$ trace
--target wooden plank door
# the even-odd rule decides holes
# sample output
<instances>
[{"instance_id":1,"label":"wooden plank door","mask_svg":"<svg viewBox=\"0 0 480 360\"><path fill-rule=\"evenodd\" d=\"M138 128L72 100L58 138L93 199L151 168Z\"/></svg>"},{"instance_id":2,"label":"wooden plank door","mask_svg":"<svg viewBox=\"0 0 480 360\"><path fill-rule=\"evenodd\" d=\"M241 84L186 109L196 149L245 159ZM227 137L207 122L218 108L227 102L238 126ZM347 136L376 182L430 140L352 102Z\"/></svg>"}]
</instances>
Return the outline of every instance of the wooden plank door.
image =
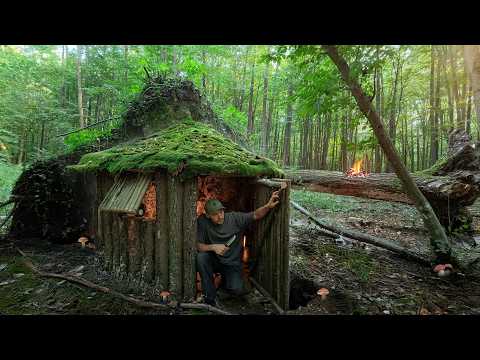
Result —
<instances>
[{"instance_id":1,"label":"wooden plank door","mask_svg":"<svg viewBox=\"0 0 480 360\"><path fill-rule=\"evenodd\" d=\"M283 310L288 310L289 298L289 254L288 250L289 236L289 200L290 182L282 179L280 180L287 183L287 188L281 191L279 205L274 209L264 218L255 224L254 233L252 244L252 256L255 260L257 264L251 275L271 296ZM278 190L281 184L279 180L274 181L270 180L267 182L257 182L255 186L255 208L262 206L267 202L273 191Z\"/></svg>"}]
</instances>

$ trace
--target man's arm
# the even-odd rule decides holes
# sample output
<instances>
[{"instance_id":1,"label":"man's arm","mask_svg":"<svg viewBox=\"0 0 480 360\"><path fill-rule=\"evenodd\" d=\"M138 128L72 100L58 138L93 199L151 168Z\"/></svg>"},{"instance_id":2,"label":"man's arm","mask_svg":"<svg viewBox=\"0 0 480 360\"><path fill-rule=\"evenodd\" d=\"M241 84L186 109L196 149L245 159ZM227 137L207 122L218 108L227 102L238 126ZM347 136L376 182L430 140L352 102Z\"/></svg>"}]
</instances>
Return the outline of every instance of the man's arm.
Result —
<instances>
[{"instance_id":1,"label":"man's arm","mask_svg":"<svg viewBox=\"0 0 480 360\"><path fill-rule=\"evenodd\" d=\"M223 244L206 244L198 242L197 243L197 250L200 252L205 252L212 251L216 253L218 255L223 256L224 254L229 248Z\"/></svg>"},{"instance_id":2,"label":"man's arm","mask_svg":"<svg viewBox=\"0 0 480 360\"><path fill-rule=\"evenodd\" d=\"M263 206L255 210L253 215L254 219L255 220L259 220L266 216L271 209L278 205L279 201L279 192L280 190L273 192L271 197L267 203Z\"/></svg>"}]
</instances>

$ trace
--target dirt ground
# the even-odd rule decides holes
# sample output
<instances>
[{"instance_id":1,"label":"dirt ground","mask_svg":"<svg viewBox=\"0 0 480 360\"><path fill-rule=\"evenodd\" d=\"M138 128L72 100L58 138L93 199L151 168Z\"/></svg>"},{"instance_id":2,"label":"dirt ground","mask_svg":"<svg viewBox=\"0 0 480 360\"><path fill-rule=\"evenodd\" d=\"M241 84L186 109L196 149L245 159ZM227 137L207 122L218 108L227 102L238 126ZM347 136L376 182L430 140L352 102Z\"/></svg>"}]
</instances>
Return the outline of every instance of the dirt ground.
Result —
<instances>
[{"instance_id":1,"label":"dirt ground","mask_svg":"<svg viewBox=\"0 0 480 360\"><path fill-rule=\"evenodd\" d=\"M326 287L330 292L325 299L315 295L307 305L296 310L295 314L374 314L397 315L480 314L480 280L456 274L446 278L440 278L434 274L430 268L402 258L393 253L373 246L322 236L317 228L296 211L292 211L290 245L291 243L290 264L292 273L301 278L311 280L317 287ZM311 205L305 205L315 216L329 222L388 239L421 254L429 255L428 239L418 214L414 208L407 205L339 196L331 196L329 200L345 206L334 207L330 204L321 208ZM474 226L477 233L480 229L479 218L474 218Z\"/></svg>"},{"instance_id":2,"label":"dirt ground","mask_svg":"<svg viewBox=\"0 0 480 360\"><path fill-rule=\"evenodd\" d=\"M460 274L445 278L437 278L429 268L404 259L386 250L343 239L332 239L321 235L316 226L308 222L303 215L291 209L290 264L293 308L286 314L299 315L316 315L339 314L357 315L370 314L391 315L476 314L480 314L480 279L469 278ZM24 259L11 244L0 242L0 315L20 314L159 315L175 314L190 315L209 314L203 310L178 310L159 311L141 308L111 296L58 279L40 278L24 265ZM410 206L348 197L297 193L292 191L292 198L321 219L391 240L422 254L429 254L428 240L416 210ZM16 243L43 271L74 274L96 283L142 299L158 302L160 295L147 287L140 289L130 286L128 282L115 279L103 269L100 256L90 249L82 249L78 244L54 245L38 240L24 240ZM246 299L224 299L222 303L226 309L238 314L275 314L268 301L255 290ZM326 287L330 293L323 299L316 294L319 287ZM480 222L477 217L474 223L476 231L480 234Z\"/></svg>"}]
</instances>

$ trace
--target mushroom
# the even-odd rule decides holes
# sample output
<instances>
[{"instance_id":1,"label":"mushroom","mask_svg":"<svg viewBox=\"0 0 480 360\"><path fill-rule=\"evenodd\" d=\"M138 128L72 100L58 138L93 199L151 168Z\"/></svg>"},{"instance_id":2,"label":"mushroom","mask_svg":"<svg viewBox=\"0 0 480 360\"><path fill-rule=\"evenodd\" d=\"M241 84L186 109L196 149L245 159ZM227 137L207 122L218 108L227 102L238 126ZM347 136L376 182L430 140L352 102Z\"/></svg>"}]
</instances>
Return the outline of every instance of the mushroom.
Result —
<instances>
[{"instance_id":1,"label":"mushroom","mask_svg":"<svg viewBox=\"0 0 480 360\"><path fill-rule=\"evenodd\" d=\"M80 237L78 240L79 244L80 242L82 246L82 248L85 248L86 243L90 240L86 237Z\"/></svg>"},{"instance_id":2,"label":"mushroom","mask_svg":"<svg viewBox=\"0 0 480 360\"><path fill-rule=\"evenodd\" d=\"M165 304L166 303L168 302L168 299L170 295L170 292L166 291L162 291L160 292L161 302Z\"/></svg>"},{"instance_id":3,"label":"mushroom","mask_svg":"<svg viewBox=\"0 0 480 360\"><path fill-rule=\"evenodd\" d=\"M321 288L317 291L317 295L321 296L321 300L325 300L328 294L329 294L329 290L325 288Z\"/></svg>"},{"instance_id":4,"label":"mushroom","mask_svg":"<svg viewBox=\"0 0 480 360\"><path fill-rule=\"evenodd\" d=\"M444 277L450 275L453 269L452 265L450 264L439 264L435 266L433 270L439 277Z\"/></svg>"}]
</instances>

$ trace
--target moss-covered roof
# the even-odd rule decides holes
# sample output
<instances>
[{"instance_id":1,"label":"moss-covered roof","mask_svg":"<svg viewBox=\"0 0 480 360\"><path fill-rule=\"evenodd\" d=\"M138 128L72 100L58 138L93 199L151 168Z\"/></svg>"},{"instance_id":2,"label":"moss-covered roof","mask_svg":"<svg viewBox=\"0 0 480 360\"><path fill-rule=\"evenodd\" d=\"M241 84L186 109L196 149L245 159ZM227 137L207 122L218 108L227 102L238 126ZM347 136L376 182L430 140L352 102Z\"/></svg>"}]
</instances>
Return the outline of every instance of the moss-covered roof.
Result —
<instances>
[{"instance_id":1,"label":"moss-covered roof","mask_svg":"<svg viewBox=\"0 0 480 360\"><path fill-rule=\"evenodd\" d=\"M262 176L283 177L283 173L280 169L272 160L258 156L241 147L225 137L208 125L190 120L186 120L182 123L175 124L156 133L147 139L143 139L131 144L122 144L103 151L85 154L80 160L78 164L68 168L78 171L100 171L105 170L111 173L117 173L130 170L151 170L163 168L172 174L180 174L186 177L202 174L216 174L242 176Z\"/></svg>"}]
</instances>

